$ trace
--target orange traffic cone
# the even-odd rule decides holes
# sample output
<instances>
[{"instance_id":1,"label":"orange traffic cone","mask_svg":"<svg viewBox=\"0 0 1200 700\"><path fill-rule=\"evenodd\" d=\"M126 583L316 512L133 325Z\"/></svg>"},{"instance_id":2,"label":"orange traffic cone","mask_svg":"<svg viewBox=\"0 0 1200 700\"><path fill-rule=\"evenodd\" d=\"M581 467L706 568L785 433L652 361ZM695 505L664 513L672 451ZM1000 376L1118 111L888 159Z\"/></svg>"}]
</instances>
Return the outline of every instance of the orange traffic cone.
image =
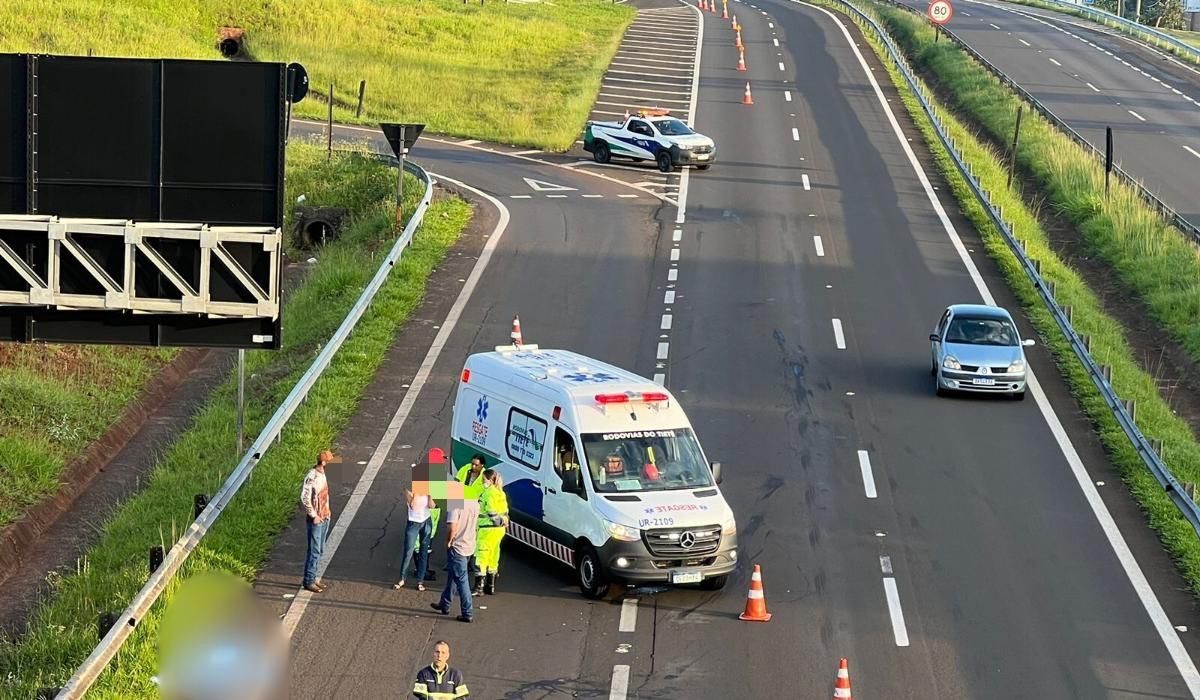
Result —
<instances>
[{"instance_id":1,"label":"orange traffic cone","mask_svg":"<svg viewBox=\"0 0 1200 700\"><path fill-rule=\"evenodd\" d=\"M750 88L750 83L747 81L742 104L747 105L754 105Z\"/></svg>"},{"instance_id":2,"label":"orange traffic cone","mask_svg":"<svg viewBox=\"0 0 1200 700\"><path fill-rule=\"evenodd\" d=\"M740 30L740 25L737 20L735 15L732 20L732 29L736 31Z\"/></svg>"},{"instance_id":3,"label":"orange traffic cone","mask_svg":"<svg viewBox=\"0 0 1200 700\"><path fill-rule=\"evenodd\" d=\"M519 348L523 344L523 338L520 326L519 317L520 316L514 315L510 337L512 345Z\"/></svg>"},{"instance_id":4,"label":"orange traffic cone","mask_svg":"<svg viewBox=\"0 0 1200 700\"><path fill-rule=\"evenodd\" d=\"M738 618L744 621L769 621L772 616L767 610L763 591L760 565L755 564L750 587L744 612Z\"/></svg>"},{"instance_id":5,"label":"orange traffic cone","mask_svg":"<svg viewBox=\"0 0 1200 700\"><path fill-rule=\"evenodd\" d=\"M721 18L726 20L729 19L727 0L723 0L723 6Z\"/></svg>"},{"instance_id":6,"label":"orange traffic cone","mask_svg":"<svg viewBox=\"0 0 1200 700\"><path fill-rule=\"evenodd\" d=\"M740 28L736 32L736 36L735 47L743 50L744 46L742 42Z\"/></svg>"},{"instance_id":7,"label":"orange traffic cone","mask_svg":"<svg viewBox=\"0 0 1200 700\"><path fill-rule=\"evenodd\" d=\"M848 671L848 660L841 657L833 697L834 700L852 700L851 687Z\"/></svg>"},{"instance_id":8,"label":"orange traffic cone","mask_svg":"<svg viewBox=\"0 0 1200 700\"><path fill-rule=\"evenodd\" d=\"M744 59L744 48L739 48L739 60L737 70L740 72L745 72L747 69Z\"/></svg>"}]
</instances>

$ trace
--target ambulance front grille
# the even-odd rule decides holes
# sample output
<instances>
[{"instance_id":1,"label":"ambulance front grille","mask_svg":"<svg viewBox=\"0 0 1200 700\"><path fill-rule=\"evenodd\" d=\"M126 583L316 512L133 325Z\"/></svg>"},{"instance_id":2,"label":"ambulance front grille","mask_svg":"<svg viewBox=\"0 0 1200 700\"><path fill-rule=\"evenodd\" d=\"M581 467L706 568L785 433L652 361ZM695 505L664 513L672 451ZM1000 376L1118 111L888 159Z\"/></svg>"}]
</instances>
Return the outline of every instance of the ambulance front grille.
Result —
<instances>
[{"instance_id":1,"label":"ambulance front grille","mask_svg":"<svg viewBox=\"0 0 1200 700\"><path fill-rule=\"evenodd\" d=\"M653 557L696 558L716 552L720 545L721 529L719 525L653 529L643 530L643 540ZM685 546L689 539L694 543L689 546Z\"/></svg>"}]
</instances>

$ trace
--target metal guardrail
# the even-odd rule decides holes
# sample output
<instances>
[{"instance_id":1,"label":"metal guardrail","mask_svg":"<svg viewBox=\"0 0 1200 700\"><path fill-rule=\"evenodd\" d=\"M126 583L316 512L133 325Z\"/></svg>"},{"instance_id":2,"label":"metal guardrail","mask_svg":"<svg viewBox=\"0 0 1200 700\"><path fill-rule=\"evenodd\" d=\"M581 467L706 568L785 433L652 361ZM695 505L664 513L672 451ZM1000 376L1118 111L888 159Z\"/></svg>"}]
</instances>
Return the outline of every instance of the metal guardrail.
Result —
<instances>
[{"instance_id":1,"label":"metal guardrail","mask_svg":"<svg viewBox=\"0 0 1200 700\"><path fill-rule=\"evenodd\" d=\"M942 26L941 31L990 72L1002 83L1015 92L1037 112L1079 145L1087 150L1103 164L1105 160L1105 153L1089 142L1030 93L1010 78L981 54L948 29ZM1113 170L1118 180L1135 189L1141 198L1169 223L1191 237L1194 242L1200 243L1200 227L1179 215L1176 211L1151 192L1140 182L1114 162ZM897 0L880 0L894 6L924 18L920 11Z\"/></svg>"},{"instance_id":2,"label":"metal guardrail","mask_svg":"<svg viewBox=\"0 0 1200 700\"><path fill-rule=\"evenodd\" d=\"M847 0L827 0L843 7L874 33L887 50L893 64L900 72L932 123L939 138L977 199L1001 233L1046 305L1068 342L1129 440L1149 470L1196 532L1200 535L1200 509L1173 475L1140 429L1098 364L1090 354L1084 340L1074 329L1070 318L1054 297L1053 291L1040 274L1039 267L1027 254L1008 223L1004 219L948 134L941 119L932 107L930 98L919 83L900 50L884 29L872 18Z\"/></svg>"},{"instance_id":3,"label":"metal guardrail","mask_svg":"<svg viewBox=\"0 0 1200 700\"><path fill-rule=\"evenodd\" d=\"M161 563L98 645L56 696L56 700L81 698L91 686L147 613L185 561L230 502L297 409L366 311L414 236L432 199L433 180L427 172L409 160L405 165L407 170L424 182L425 188L421 201L376 273L338 328L283 402L277 409L241 460L205 508L167 553Z\"/></svg>"},{"instance_id":4,"label":"metal guardrail","mask_svg":"<svg viewBox=\"0 0 1200 700\"><path fill-rule=\"evenodd\" d=\"M1073 3L1068 0L1037 0L1040 2L1062 7L1106 25L1112 23L1130 31L1156 40L1178 50L1194 60L1200 61L1200 49L1166 33L1107 11L1085 5Z\"/></svg>"}]
</instances>

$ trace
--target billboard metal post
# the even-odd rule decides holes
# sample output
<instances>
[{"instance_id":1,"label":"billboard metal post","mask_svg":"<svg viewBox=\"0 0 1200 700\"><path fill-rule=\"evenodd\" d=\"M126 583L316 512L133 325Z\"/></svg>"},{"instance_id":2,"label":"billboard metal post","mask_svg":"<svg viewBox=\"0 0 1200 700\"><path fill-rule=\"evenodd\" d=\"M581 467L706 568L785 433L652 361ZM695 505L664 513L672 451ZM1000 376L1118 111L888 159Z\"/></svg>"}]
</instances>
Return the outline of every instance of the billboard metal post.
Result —
<instances>
[{"instance_id":1,"label":"billboard metal post","mask_svg":"<svg viewBox=\"0 0 1200 700\"><path fill-rule=\"evenodd\" d=\"M1113 165L1114 155L1114 147L1112 130L1110 126L1106 128L1106 146L1105 169L1105 198L1107 202L1109 196L1110 178Z\"/></svg>"},{"instance_id":2,"label":"billboard metal post","mask_svg":"<svg viewBox=\"0 0 1200 700\"><path fill-rule=\"evenodd\" d=\"M243 447L244 439L244 399L245 377L245 348L238 348L237 352L238 368L237 411L237 452L240 456L244 451Z\"/></svg>"},{"instance_id":3,"label":"billboard metal post","mask_svg":"<svg viewBox=\"0 0 1200 700\"><path fill-rule=\"evenodd\" d=\"M329 94L327 132L327 160L331 159L332 154L333 120L334 83L331 80Z\"/></svg>"}]
</instances>

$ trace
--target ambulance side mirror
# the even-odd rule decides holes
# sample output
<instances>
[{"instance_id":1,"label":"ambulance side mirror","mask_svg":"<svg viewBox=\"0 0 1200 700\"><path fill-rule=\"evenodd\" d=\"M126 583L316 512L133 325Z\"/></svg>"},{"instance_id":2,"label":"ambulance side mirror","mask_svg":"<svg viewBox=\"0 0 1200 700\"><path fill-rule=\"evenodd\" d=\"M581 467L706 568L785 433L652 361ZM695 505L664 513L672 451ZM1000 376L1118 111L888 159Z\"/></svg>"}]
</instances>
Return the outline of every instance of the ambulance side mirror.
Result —
<instances>
[{"instance_id":1,"label":"ambulance side mirror","mask_svg":"<svg viewBox=\"0 0 1200 700\"><path fill-rule=\"evenodd\" d=\"M722 483L721 464L720 462L711 462L710 465L715 483L718 484Z\"/></svg>"}]
</instances>

